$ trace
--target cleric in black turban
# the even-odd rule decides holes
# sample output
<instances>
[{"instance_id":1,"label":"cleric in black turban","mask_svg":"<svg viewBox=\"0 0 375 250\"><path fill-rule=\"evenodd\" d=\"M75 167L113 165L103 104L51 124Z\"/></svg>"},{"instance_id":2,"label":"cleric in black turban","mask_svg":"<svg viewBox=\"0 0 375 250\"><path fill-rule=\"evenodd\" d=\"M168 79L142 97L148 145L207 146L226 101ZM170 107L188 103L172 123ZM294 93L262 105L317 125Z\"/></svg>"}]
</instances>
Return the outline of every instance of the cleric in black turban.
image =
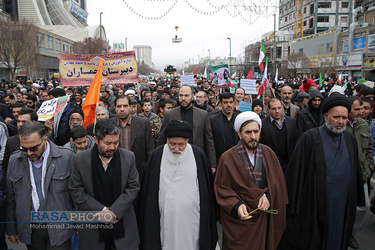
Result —
<instances>
[{"instance_id":1,"label":"cleric in black turban","mask_svg":"<svg viewBox=\"0 0 375 250\"><path fill-rule=\"evenodd\" d=\"M193 130L192 126L190 124L185 121L173 119L168 122L166 127L164 131L164 133L167 138L176 137L191 138Z\"/></svg>"},{"instance_id":2,"label":"cleric in black turban","mask_svg":"<svg viewBox=\"0 0 375 250\"><path fill-rule=\"evenodd\" d=\"M332 108L338 106L342 106L347 108L348 109L348 113L350 113L351 109L351 105L350 103L345 96L341 95L331 95L323 101L321 108L321 110L323 114L327 112Z\"/></svg>"}]
</instances>

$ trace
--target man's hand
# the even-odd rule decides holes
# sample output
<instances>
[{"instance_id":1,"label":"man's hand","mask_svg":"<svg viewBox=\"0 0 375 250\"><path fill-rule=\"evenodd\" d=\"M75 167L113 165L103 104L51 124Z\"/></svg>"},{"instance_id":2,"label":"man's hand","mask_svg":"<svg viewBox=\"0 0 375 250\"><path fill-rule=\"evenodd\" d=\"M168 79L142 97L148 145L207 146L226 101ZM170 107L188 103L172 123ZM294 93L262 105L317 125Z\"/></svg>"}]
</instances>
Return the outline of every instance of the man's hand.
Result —
<instances>
[{"instance_id":1,"label":"man's hand","mask_svg":"<svg viewBox=\"0 0 375 250\"><path fill-rule=\"evenodd\" d=\"M44 124L45 128L46 126L47 132L51 134L52 133L54 121L52 117L51 119L46 120Z\"/></svg>"},{"instance_id":2,"label":"man's hand","mask_svg":"<svg viewBox=\"0 0 375 250\"><path fill-rule=\"evenodd\" d=\"M268 210L268 209L270 206L269 200L267 199L266 195L262 195L262 196L259 201L258 206L259 210L264 210L262 211Z\"/></svg>"},{"instance_id":3,"label":"man's hand","mask_svg":"<svg viewBox=\"0 0 375 250\"><path fill-rule=\"evenodd\" d=\"M14 235L16 236L8 236L8 238L12 243L17 244L19 243L18 239L18 235Z\"/></svg>"},{"instance_id":4,"label":"man's hand","mask_svg":"<svg viewBox=\"0 0 375 250\"><path fill-rule=\"evenodd\" d=\"M216 168L211 168L212 172L212 174L215 174L216 172Z\"/></svg>"},{"instance_id":5,"label":"man's hand","mask_svg":"<svg viewBox=\"0 0 375 250\"><path fill-rule=\"evenodd\" d=\"M96 213L94 216L98 217L98 220L102 222L109 223L114 223L114 224L118 222L114 213L107 208L105 208L101 211Z\"/></svg>"},{"instance_id":6,"label":"man's hand","mask_svg":"<svg viewBox=\"0 0 375 250\"><path fill-rule=\"evenodd\" d=\"M247 220L251 218L252 218L252 217L247 210L245 204L243 204L239 206L238 211L238 216L239 216L241 220Z\"/></svg>"},{"instance_id":7,"label":"man's hand","mask_svg":"<svg viewBox=\"0 0 375 250\"><path fill-rule=\"evenodd\" d=\"M5 118L5 123L7 123L11 121L12 121L12 119L8 117Z\"/></svg>"}]
</instances>

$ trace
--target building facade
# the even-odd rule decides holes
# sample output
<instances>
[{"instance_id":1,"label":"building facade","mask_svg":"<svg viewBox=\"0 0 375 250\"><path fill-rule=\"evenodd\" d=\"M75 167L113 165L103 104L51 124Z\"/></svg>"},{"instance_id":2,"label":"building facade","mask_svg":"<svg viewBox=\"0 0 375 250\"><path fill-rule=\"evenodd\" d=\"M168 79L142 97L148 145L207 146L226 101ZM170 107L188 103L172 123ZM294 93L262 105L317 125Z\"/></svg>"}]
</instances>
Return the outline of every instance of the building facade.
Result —
<instances>
[{"instance_id":1,"label":"building facade","mask_svg":"<svg viewBox=\"0 0 375 250\"><path fill-rule=\"evenodd\" d=\"M315 34L329 30L333 28L341 28L341 30L348 29L351 22L352 10L359 5L363 1L340 0L326 1L304 0L303 21L303 36ZM280 0L279 5L279 30L285 30L294 31L296 16L296 9L295 3L299 0Z\"/></svg>"},{"instance_id":2,"label":"building facade","mask_svg":"<svg viewBox=\"0 0 375 250\"><path fill-rule=\"evenodd\" d=\"M39 77L44 77L51 78L54 72L58 71L57 53L73 53L72 47L75 42L79 42L89 37L96 38L102 37L102 39L107 40L106 33L104 27L99 25L93 26L88 26L87 21L88 14L86 10L87 8L87 0L0 0L3 13L9 16L10 21L25 21L38 27L37 38L39 49L36 59L36 64L40 65L41 70ZM32 75L25 69L21 69L18 73L17 77L23 77ZM7 78L3 73L3 78Z\"/></svg>"},{"instance_id":3,"label":"building facade","mask_svg":"<svg viewBox=\"0 0 375 250\"><path fill-rule=\"evenodd\" d=\"M147 65L152 68L153 67L152 58L152 47L149 45L136 45L134 46L133 47L134 52L135 50L136 59L138 63L143 63Z\"/></svg>"}]
</instances>

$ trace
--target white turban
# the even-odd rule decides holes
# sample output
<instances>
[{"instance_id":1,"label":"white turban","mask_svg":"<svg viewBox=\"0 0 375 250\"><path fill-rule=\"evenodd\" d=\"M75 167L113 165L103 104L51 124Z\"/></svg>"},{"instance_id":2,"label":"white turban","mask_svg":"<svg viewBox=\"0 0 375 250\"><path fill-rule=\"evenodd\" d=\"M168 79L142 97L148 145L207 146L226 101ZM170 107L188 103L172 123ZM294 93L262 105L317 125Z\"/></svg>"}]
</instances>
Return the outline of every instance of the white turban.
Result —
<instances>
[{"instance_id":1,"label":"white turban","mask_svg":"<svg viewBox=\"0 0 375 250\"><path fill-rule=\"evenodd\" d=\"M248 112L243 112L236 116L234 124L234 129L238 132L240 129L243 123L247 122L248 121L254 121L258 123L261 130L262 124L261 120L259 116L259 115L252 111L246 111Z\"/></svg>"},{"instance_id":2,"label":"white turban","mask_svg":"<svg viewBox=\"0 0 375 250\"><path fill-rule=\"evenodd\" d=\"M343 87L336 85L335 86L334 85L330 91L329 90L328 96L332 95L334 93L338 93L342 95L345 95L345 89Z\"/></svg>"},{"instance_id":3,"label":"white turban","mask_svg":"<svg viewBox=\"0 0 375 250\"><path fill-rule=\"evenodd\" d=\"M36 88L41 88L41 86L39 84L35 83L33 83L32 86Z\"/></svg>"},{"instance_id":4,"label":"white turban","mask_svg":"<svg viewBox=\"0 0 375 250\"><path fill-rule=\"evenodd\" d=\"M133 90L128 90L123 94L128 95L130 94L135 95L135 91Z\"/></svg>"}]
</instances>

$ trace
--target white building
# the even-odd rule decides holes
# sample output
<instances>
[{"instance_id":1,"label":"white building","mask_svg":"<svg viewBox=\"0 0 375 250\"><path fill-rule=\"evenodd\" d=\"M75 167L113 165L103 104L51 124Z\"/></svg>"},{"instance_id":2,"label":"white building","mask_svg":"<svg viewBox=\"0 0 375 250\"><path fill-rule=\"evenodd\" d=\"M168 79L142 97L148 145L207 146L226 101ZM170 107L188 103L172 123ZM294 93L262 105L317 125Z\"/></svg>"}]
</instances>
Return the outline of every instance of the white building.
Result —
<instances>
[{"instance_id":1,"label":"white building","mask_svg":"<svg viewBox=\"0 0 375 250\"><path fill-rule=\"evenodd\" d=\"M149 45L136 45L132 47L135 52L137 62L140 63L144 62L146 64L150 67L153 67L152 58L152 47Z\"/></svg>"},{"instance_id":2,"label":"white building","mask_svg":"<svg viewBox=\"0 0 375 250\"><path fill-rule=\"evenodd\" d=\"M44 65L48 65L48 76L50 77L54 71L58 71L57 53L72 53L72 47L75 42L79 42L89 37L94 38L102 37L103 40L107 41L106 33L104 27L99 25L92 26L88 26L87 21L88 14L86 10L86 4L88 0L0 0L2 13L10 14L10 20L17 20L31 22L39 28L38 37L39 50L38 63L43 62Z\"/></svg>"}]
</instances>

